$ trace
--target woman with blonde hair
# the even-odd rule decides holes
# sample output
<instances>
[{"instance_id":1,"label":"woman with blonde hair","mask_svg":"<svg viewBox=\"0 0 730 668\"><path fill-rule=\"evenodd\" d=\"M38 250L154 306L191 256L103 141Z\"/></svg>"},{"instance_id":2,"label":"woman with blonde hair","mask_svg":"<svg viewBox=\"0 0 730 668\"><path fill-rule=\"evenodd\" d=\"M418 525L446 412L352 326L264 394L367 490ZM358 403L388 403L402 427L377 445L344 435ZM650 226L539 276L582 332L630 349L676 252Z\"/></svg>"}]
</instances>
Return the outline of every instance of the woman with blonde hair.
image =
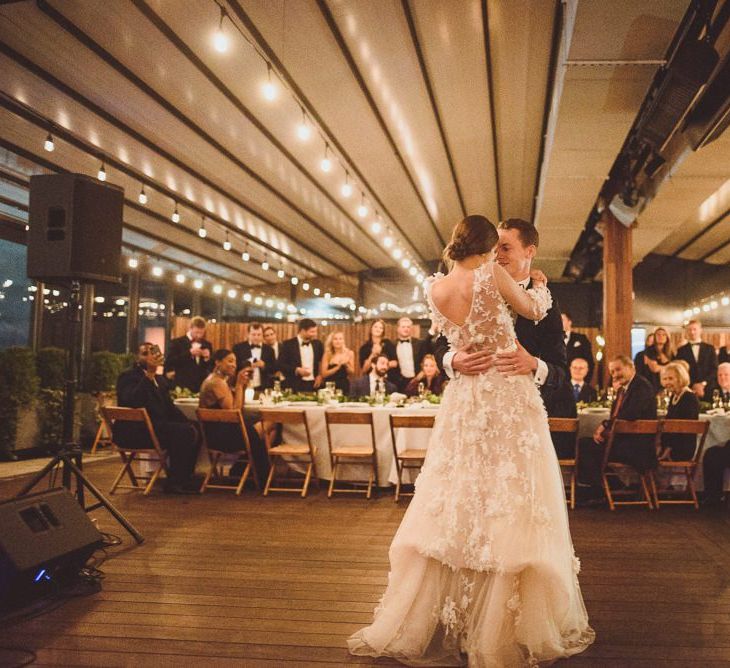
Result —
<instances>
[{"instance_id":1,"label":"woman with blonde hair","mask_svg":"<svg viewBox=\"0 0 730 668\"><path fill-rule=\"evenodd\" d=\"M698 420L700 408L698 398L692 391L690 387L690 378L687 366L683 361L677 361L666 364L661 371L661 384L669 393L670 398L666 418L671 419L677 419ZM662 434L661 439L661 450L658 454L659 459L670 459L674 461L686 461L693 456L696 445L696 436L692 434Z\"/></svg>"},{"instance_id":2,"label":"woman with blonde hair","mask_svg":"<svg viewBox=\"0 0 730 668\"><path fill-rule=\"evenodd\" d=\"M349 378L354 372L354 352L346 347L344 334L338 331L330 333L326 338L320 372L324 382L335 382L335 386L346 395L349 393Z\"/></svg>"}]
</instances>

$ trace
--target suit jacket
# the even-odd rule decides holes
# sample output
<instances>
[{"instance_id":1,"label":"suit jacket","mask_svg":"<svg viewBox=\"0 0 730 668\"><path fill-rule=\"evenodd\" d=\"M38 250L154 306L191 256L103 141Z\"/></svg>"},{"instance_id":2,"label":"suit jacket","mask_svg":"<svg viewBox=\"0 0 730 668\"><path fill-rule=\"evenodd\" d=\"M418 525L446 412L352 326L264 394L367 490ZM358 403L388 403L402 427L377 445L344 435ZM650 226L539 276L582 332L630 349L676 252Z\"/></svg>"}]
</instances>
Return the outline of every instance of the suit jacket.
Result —
<instances>
[{"instance_id":1,"label":"suit jacket","mask_svg":"<svg viewBox=\"0 0 730 668\"><path fill-rule=\"evenodd\" d=\"M211 356L207 362L201 358L193 358L190 353L192 341L186 335L171 340L165 359L164 372L174 371L175 375L171 382L173 387L177 386L188 389L197 393L203 381L213 369L212 346L210 342L206 340L201 341L201 348L211 350Z\"/></svg>"},{"instance_id":2,"label":"suit jacket","mask_svg":"<svg viewBox=\"0 0 730 668\"><path fill-rule=\"evenodd\" d=\"M537 323L531 320L518 316L515 323L515 332L520 343L529 353L545 362L548 370L547 378L540 391L549 416L554 417L569 417L575 410L571 388L566 387L569 377L567 366L566 349L560 308L553 296L553 304L543 319ZM442 336L438 338L435 356L439 365L443 370L443 356L449 349L446 337Z\"/></svg>"},{"instance_id":3,"label":"suit jacket","mask_svg":"<svg viewBox=\"0 0 730 668\"><path fill-rule=\"evenodd\" d=\"M589 369L586 379L589 383L591 381L595 364L593 356L591 343L587 336L581 333L571 331L570 335L566 344L566 353L568 368L573 360L577 358L581 358L587 361Z\"/></svg>"},{"instance_id":4,"label":"suit jacket","mask_svg":"<svg viewBox=\"0 0 730 668\"><path fill-rule=\"evenodd\" d=\"M305 389L301 379L295 372L297 368L302 366L298 337L294 337L286 340L280 344L280 352L278 362L278 366L285 376L285 385L295 392L301 391ZM314 351L313 368L312 372L314 377L318 376L320 372L320 366L323 354L323 343L316 339L311 342Z\"/></svg>"},{"instance_id":5,"label":"suit jacket","mask_svg":"<svg viewBox=\"0 0 730 668\"><path fill-rule=\"evenodd\" d=\"M350 388L350 396L357 398L362 397L370 396L370 374L361 376L351 381ZM387 395L397 391L397 387L386 378L385 381L385 391Z\"/></svg>"},{"instance_id":6,"label":"suit jacket","mask_svg":"<svg viewBox=\"0 0 730 668\"><path fill-rule=\"evenodd\" d=\"M276 370L276 362L273 348L266 344L262 344L258 358L264 362L265 366L259 369L261 382L257 389L269 387L273 385L272 377ZM251 347L250 342L246 341L235 344L233 348L233 352L236 356L237 362L237 371L240 371L251 359Z\"/></svg>"},{"instance_id":7,"label":"suit jacket","mask_svg":"<svg viewBox=\"0 0 730 668\"><path fill-rule=\"evenodd\" d=\"M415 376L420 370L421 363L424 355L425 346L423 341L415 338L411 337L410 342L414 363L414 376L407 378L402 375L400 366L390 369L388 373L388 378L390 382L397 386L399 391L404 392L407 385L411 378ZM397 359L398 340L396 340L393 345L395 352L394 360Z\"/></svg>"},{"instance_id":8,"label":"suit jacket","mask_svg":"<svg viewBox=\"0 0 730 668\"><path fill-rule=\"evenodd\" d=\"M716 379L707 384L705 391L704 399L707 401L712 401L713 394L715 390L719 391L721 400L725 403L730 403L730 390L724 391L720 387Z\"/></svg>"},{"instance_id":9,"label":"suit jacket","mask_svg":"<svg viewBox=\"0 0 730 668\"><path fill-rule=\"evenodd\" d=\"M587 382L584 382L582 386L578 397L577 402L591 403L597 400L597 393L596 389ZM573 386L572 381L570 384L571 392L573 391Z\"/></svg>"},{"instance_id":10,"label":"suit jacket","mask_svg":"<svg viewBox=\"0 0 730 668\"><path fill-rule=\"evenodd\" d=\"M699 359L696 361L690 343L685 344L678 349L675 359L681 359L687 361L690 367L690 384L702 382L710 383L716 379L718 360L714 347L709 343L701 342L699 352Z\"/></svg>"},{"instance_id":11,"label":"suit jacket","mask_svg":"<svg viewBox=\"0 0 730 668\"><path fill-rule=\"evenodd\" d=\"M718 358L718 363L720 364L730 362L730 351L727 347L723 347L719 349Z\"/></svg>"}]
</instances>

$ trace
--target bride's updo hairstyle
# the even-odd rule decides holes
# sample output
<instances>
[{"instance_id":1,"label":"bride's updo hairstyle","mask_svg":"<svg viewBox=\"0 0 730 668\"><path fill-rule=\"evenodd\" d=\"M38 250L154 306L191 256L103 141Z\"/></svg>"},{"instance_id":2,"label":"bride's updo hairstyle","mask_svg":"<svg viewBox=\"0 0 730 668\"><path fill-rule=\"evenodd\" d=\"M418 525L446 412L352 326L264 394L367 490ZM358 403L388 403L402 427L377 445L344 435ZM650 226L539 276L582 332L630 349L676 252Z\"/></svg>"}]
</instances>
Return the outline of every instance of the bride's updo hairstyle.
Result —
<instances>
[{"instance_id":1,"label":"bride's updo hairstyle","mask_svg":"<svg viewBox=\"0 0 730 668\"><path fill-rule=\"evenodd\" d=\"M485 217L481 215L469 215L455 226L449 243L443 251L443 260L448 263L459 261L473 255L482 255L492 250L498 241L498 234L494 225Z\"/></svg>"}]
</instances>

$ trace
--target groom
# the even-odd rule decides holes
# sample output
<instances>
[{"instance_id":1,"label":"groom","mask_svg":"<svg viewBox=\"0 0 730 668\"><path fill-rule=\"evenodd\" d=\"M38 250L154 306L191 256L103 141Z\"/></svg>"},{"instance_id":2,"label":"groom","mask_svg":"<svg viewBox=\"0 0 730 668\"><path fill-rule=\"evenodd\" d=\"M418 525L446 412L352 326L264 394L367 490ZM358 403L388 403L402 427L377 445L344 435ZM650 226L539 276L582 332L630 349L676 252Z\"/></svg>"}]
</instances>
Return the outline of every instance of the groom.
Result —
<instances>
[{"instance_id":1,"label":"groom","mask_svg":"<svg viewBox=\"0 0 730 668\"><path fill-rule=\"evenodd\" d=\"M563 327L559 307L553 298L553 304L543 319L537 322L518 316L515 322L515 329L518 340L516 351L493 355L486 351L449 350L446 338L442 336L437 341L435 354L441 368L452 378L459 374L474 375L485 372L494 367L507 376L518 375L530 375L539 387L548 413L552 417L576 417L576 410L569 384ZM539 236L535 226L521 219L511 218L498 225L499 240L497 248L496 261L507 270L513 279L526 289L530 287L530 266L539 246Z\"/></svg>"}]
</instances>

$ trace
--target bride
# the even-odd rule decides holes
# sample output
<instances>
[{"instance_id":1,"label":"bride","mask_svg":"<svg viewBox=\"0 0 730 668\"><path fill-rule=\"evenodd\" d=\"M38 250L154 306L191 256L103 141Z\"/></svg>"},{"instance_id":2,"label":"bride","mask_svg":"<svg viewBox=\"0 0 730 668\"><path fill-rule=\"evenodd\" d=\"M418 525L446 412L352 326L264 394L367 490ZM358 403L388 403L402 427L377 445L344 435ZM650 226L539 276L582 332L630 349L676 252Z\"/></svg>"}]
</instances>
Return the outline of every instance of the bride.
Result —
<instances>
[{"instance_id":1,"label":"bride","mask_svg":"<svg viewBox=\"0 0 730 668\"><path fill-rule=\"evenodd\" d=\"M494 368L480 375L462 375L448 383L414 496L388 551L391 569L385 593L375 611L373 623L347 640L352 655L393 657L411 666L468 666L472 667L535 666L584 651L596 639L587 617L578 582L579 562L572 547L561 474L548 428L546 413L537 387L527 375L503 376ZM492 257L498 237L495 227L483 216L468 216L456 226L443 257L454 265L448 275L437 274L425 283L433 326L448 338L451 349L486 349L495 353L516 349L513 313L535 320L542 319L553 302L542 272L532 272L532 288L524 291Z\"/></svg>"}]
</instances>

